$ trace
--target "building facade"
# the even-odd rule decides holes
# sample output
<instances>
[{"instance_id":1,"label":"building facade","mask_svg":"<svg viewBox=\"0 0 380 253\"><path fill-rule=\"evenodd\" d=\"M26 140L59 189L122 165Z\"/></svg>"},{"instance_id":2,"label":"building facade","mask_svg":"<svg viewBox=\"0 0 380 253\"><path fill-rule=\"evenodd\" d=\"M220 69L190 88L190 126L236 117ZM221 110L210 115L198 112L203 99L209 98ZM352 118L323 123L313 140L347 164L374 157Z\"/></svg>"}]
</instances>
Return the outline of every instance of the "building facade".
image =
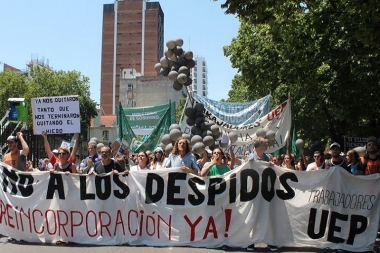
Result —
<instances>
[{"instance_id":1,"label":"building facade","mask_svg":"<svg viewBox=\"0 0 380 253\"><path fill-rule=\"evenodd\" d=\"M163 54L164 48L164 15L159 2L148 2L145 0L120 0L110 4L105 4L103 7L102 49L101 64L101 87L100 104L106 115L115 115L115 108L118 104L120 99L120 76L124 74L124 69L134 69L143 76L158 76L153 66L159 61Z\"/></svg>"},{"instance_id":2,"label":"building facade","mask_svg":"<svg viewBox=\"0 0 380 253\"><path fill-rule=\"evenodd\" d=\"M173 81L172 81L166 77L160 76L151 77L145 76L140 76L132 77L130 76L126 78L121 80L120 91L120 101L123 107L144 107L151 106L168 103L170 101L176 101L176 107L179 103L180 99L186 97L186 91L184 86L181 91L177 91L173 89Z\"/></svg>"},{"instance_id":3,"label":"building facade","mask_svg":"<svg viewBox=\"0 0 380 253\"><path fill-rule=\"evenodd\" d=\"M193 58L196 64L195 64L194 68L191 69L191 77L193 81L191 87L192 92L198 94L199 96L206 97L207 99L208 93L208 71L206 62L204 57L196 56Z\"/></svg>"}]
</instances>

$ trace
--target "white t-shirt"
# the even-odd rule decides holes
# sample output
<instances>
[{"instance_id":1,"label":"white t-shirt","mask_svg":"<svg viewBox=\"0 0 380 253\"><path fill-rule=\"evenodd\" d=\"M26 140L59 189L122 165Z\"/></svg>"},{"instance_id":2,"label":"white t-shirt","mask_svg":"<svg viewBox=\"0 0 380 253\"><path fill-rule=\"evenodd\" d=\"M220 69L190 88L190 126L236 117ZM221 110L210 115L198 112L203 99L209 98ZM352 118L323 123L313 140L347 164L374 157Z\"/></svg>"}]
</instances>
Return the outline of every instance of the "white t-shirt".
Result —
<instances>
[{"instance_id":1,"label":"white t-shirt","mask_svg":"<svg viewBox=\"0 0 380 253\"><path fill-rule=\"evenodd\" d=\"M141 169L139 165L133 165L135 166L131 166L129 171L135 171L146 170L150 170L146 167L142 168Z\"/></svg>"},{"instance_id":2,"label":"white t-shirt","mask_svg":"<svg viewBox=\"0 0 380 253\"><path fill-rule=\"evenodd\" d=\"M308 165L306 171L308 171L321 170L323 165L322 163L320 166L316 167L316 163L314 162L309 164Z\"/></svg>"}]
</instances>

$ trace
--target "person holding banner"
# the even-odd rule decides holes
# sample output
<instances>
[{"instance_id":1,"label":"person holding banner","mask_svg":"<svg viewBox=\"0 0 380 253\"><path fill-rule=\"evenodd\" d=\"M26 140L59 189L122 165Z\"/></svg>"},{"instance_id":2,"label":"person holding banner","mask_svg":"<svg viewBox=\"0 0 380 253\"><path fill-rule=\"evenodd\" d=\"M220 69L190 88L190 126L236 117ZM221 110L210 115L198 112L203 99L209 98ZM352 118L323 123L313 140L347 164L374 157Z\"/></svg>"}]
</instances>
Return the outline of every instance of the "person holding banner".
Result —
<instances>
[{"instance_id":1,"label":"person holding banner","mask_svg":"<svg viewBox=\"0 0 380 253\"><path fill-rule=\"evenodd\" d=\"M221 148L217 147L212 152L211 162L206 162L200 173L201 177L208 176L213 176L222 175L230 171L231 170L229 166L225 163L223 161L225 155Z\"/></svg>"},{"instance_id":2,"label":"person holding banner","mask_svg":"<svg viewBox=\"0 0 380 253\"><path fill-rule=\"evenodd\" d=\"M369 137L366 144L366 153L360 160L362 169L363 170L359 171L359 174L369 175L373 174L380 173L380 157L378 154L378 146L377 141L375 137Z\"/></svg>"},{"instance_id":3,"label":"person holding banner","mask_svg":"<svg viewBox=\"0 0 380 253\"><path fill-rule=\"evenodd\" d=\"M105 146L101 148L101 160L95 163L95 164L90 170L88 174L88 175L99 174L105 174L111 172L115 174L117 174L125 172L125 168L124 170L121 165L113 159L111 159L112 155L112 153L110 147L106 146Z\"/></svg>"},{"instance_id":4,"label":"person holding banner","mask_svg":"<svg viewBox=\"0 0 380 253\"><path fill-rule=\"evenodd\" d=\"M44 140L44 145L45 151L51 164L54 166L55 163L59 161L59 157L56 156L51 150L50 144L49 144L46 132L42 132L42 136ZM75 140L74 145L69 158L68 156L68 161L71 163L75 163L76 161L76 153L78 148L79 142L79 133L75 133L74 136Z\"/></svg>"},{"instance_id":5,"label":"person holding banner","mask_svg":"<svg viewBox=\"0 0 380 253\"><path fill-rule=\"evenodd\" d=\"M81 166L79 171L83 174L88 172L92 165L93 166L101 157L102 156L97 153L97 143L95 142L91 142L91 140L88 144L88 148L89 156L87 157L82 161Z\"/></svg>"},{"instance_id":6,"label":"person holding banner","mask_svg":"<svg viewBox=\"0 0 380 253\"><path fill-rule=\"evenodd\" d=\"M16 132L16 136L12 136L12 135L7 138L7 143L9 151L9 153L5 154L4 159L3 157L3 162L21 171L26 171L26 158L29 152L29 147L28 145L23 138L21 132ZM22 151L18 149L18 142L20 141L22 147Z\"/></svg>"},{"instance_id":7,"label":"person holding banner","mask_svg":"<svg viewBox=\"0 0 380 253\"><path fill-rule=\"evenodd\" d=\"M168 158L168 160L165 166L166 168L175 167L181 167L182 170L187 173L191 173L197 175L198 175L199 168L196 162L194 155L191 153L189 141L186 138L180 137L175 143L172 151Z\"/></svg>"},{"instance_id":8,"label":"person holding banner","mask_svg":"<svg viewBox=\"0 0 380 253\"><path fill-rule=\"evenodd\" d=\"M165 163L164 164L165 157L163 151L161 147L157 147L154 151L154 157L151 166L152 169L155 170L163 168Z\"/></svg>"},{"instance_id":9,"label":"person holding banner","mask_svg":"<svg viewBox=\"0 0 380 253\"><path fill-rule=\"evenodd\" d=\"M130 167L130 171L136 171L145 170L149 170L149 157L147 153L143 151L140 151L137 156L137 165Z\"/></svg>"},{"instance_id":10,"label":"person holding banner","mask_svg":"<svg viewBox=\"0 0 380 253\"><path fill-rule=\"evenodd\" d=\"M323 161L323 157L320 151L315 151L313 155L314 161L313 163L309 163L307 166L306 171L311 171L324 169L323 168L324 163L321 161Z\"/></svg>"},{"instance_id":11,"label":"person holding banner","mask_svg":"<svg viewBox=\"0 0 380 253\"><path fill-rule=\"evenodd\" d=\"M55 163L53 168L49 170L51 171L49 172L56 172L54 171L61 172L65 172L66 176L67 175L70 173L78 173L78 172L74 163L68 161L70 154L70 153L69 149L60 147L58 150L59 162L57 162Z\"/></svg>"},{"instance_id":12,"label":"person holding banner","mask_svg":"<svg viewBox=\"0 0 380 253\"><path fill-rule=\"evenodd\" d=\"M273 166L274 164L271 160L270 156L266 153L264 152L267 150L268 146L268 140L262 137L257 137L253 142L254 146L253 159L255 161L264 161L269 163L269 166Z\"/></svg>"}]
</instances>

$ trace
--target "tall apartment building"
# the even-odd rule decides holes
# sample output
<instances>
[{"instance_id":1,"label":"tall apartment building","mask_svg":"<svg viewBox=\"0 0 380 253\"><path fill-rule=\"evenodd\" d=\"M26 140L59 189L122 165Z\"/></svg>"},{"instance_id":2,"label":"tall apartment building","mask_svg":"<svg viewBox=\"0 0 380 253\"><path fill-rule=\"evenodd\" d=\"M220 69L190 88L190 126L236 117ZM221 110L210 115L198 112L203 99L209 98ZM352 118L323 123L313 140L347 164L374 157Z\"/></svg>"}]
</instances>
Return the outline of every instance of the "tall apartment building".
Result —
<instances>
[{"instance_id":1,"label":"tall apartment building","mask_svg":"<svg viewBox=\"0 0 380 253\"><path fill-rule=\"evenodd\" d=\"M145 0L120 0L110 4L104 4L103 9L102 51L101 66L101 90L100 105L106 115L111 115L115 114L115 106L119 104L120 77L124 69L134 69L143 76L157 76L154 66L160 59L163 55L164 49L164 15L159 2L148 2Z\"/></svg>"},{"instance_id":2,"label":"tall apartment building","mask_svg":"<svg viewBox=\"0 0 380 253\"><path fill-rule=\"evenodd\" d=\"M194 58L193 58L196 64L195 64L194 68L191 69L191 77L193 81L191 87L192 92L207 98L208 94L208 74L207 65L204 57L195 56Z\"/></svg>"}]
</instances>

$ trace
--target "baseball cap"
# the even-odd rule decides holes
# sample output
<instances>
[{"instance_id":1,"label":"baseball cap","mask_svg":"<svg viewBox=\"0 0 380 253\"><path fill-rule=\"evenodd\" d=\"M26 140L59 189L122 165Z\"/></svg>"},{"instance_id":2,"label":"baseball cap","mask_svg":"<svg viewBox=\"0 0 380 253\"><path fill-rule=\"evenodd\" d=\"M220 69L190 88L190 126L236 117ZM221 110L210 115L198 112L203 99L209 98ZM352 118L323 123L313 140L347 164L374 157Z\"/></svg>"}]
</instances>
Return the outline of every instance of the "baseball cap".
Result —
<instances>
[{"instance_id":1,"label":"baseball cap","mask_svg":"<svg viewBox=\"0 0 380 253\"><path fill-rule=\"evenodd\" d=\"M11 141L17 141L18 140L16 136L14 136L10 135L7 139L6 141L8 142Z\"/></svg>"},{"instance_id":2,"label":"baseball cap","mask_svg":"<svg viewBox=\"0 0 380 253\"><path fill-rule=\"evenodd\" d=\"M160 147L156 147L154 151L155 152L162 152L163 154L163 149Z\"/></svg>"},{"instance_id":3,"label":"baseball cap","mask_svg":"<svg viewBox=\"0 0 380 253\"><path fill-rule=\"evenodd\" d=\"M376 137L372 136L370 136L367 140L366 144L371 143L369 142L373 142L377 147L378 145Z\"/></svg>"},{"instance_id":4,"label":"baseball cap","mask_svg":"<svg viewBox=\"0 0 380 253\"><path fill-rule=\"evenodd\" d=\"M330 149L331 149L335 146L340 148L340 144L336 142L334 142L330 145Z\"/></svg>"}]
</instances>

